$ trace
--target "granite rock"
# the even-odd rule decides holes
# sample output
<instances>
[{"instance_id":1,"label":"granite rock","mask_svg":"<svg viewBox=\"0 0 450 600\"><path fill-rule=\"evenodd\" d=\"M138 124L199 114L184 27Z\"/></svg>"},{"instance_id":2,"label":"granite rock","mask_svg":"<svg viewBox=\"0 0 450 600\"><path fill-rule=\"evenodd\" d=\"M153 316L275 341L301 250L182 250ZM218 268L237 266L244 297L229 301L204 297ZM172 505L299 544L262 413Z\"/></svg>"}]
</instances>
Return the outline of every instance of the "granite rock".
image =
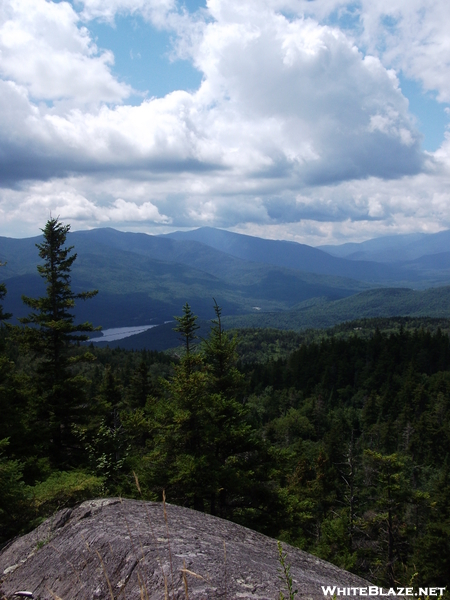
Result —
<instances>
[{"instance_id":1,"label":"granite rock","mask_svg":"<svg viewBox=\"0 0 450 600\"><path fill-rule=\"evenodd\" d=\"M275 540L234 523L186 508L166 504L166 517L163 505L159 503L111 498L88 501L73 509L61 510L30 533L11 541L0 553L0 598L12 599L17 591L30 592L36 600L104 600L135 599L156 600L189 598L193 600L228 599L276 600L281 592L287 594L280 577L277 544ZM283 544L291 570L291 574L300 599L323 600L322 586L365 587L368 582L296 548Z\"/></svg>"}]
</instances>

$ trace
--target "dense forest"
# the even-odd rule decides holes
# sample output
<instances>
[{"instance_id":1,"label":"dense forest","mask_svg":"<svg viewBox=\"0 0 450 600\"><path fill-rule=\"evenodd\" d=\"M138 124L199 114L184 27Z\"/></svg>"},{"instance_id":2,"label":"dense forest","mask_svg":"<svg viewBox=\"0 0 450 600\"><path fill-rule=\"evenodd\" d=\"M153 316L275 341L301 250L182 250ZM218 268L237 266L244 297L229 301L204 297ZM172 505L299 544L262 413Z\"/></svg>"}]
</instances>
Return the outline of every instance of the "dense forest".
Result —
<instances>
[{"instance_id":1,"label":"dense forest","mask_svg":"<svg viewBox=\"0 0 450 600\"><path fill-rule=\"evenodd\" d=\"M95 348L85 340L93 325L75 323L76 302L89 301L96 291L73 293L69 273L77 254L64 246L69 227L52 218L44 228L44 241L37 248L43 262L38 269L47 286L45 297L23 299L31 311L20 326L11 326L0 306L0 543L34 526L57 509L94 496L118 495L160 500L164 489L168 501L227 518L298 546L381 585L450 586L450 342L447 323L423 320L422 327L414 327L411 320L369 321L323 333L247 332L241 335L224 331L220 306L214 302L215 318L205 339L198 340L197 318L187 303L175 323L181 346L176 355L153 352ZM0 302L8 291L0 286Z\"/></svg>"}]
</instances>

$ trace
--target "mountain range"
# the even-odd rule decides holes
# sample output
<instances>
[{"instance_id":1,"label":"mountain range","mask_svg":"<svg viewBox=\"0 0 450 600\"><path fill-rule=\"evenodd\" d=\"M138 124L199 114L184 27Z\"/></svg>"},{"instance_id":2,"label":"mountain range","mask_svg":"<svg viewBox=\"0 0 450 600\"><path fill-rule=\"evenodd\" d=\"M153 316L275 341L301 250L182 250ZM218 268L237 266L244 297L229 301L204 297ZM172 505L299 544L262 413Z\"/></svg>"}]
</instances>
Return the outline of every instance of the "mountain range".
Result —
<instances>
[{"instance_id":1,"label":"mountain range","mask_svg":"<svg viewBox=\"0 0 450 600\"><path fill-rule=\"evenodd\" d=\"M290 323L297 329L308 326L327 326L343 320L364 316L427 314L433 307L433 316L447 316L448 294L444 287L431 298L417 291L402 289L394 293L393 288L423 289L450 284L450 254L447 250L450 232L397 237L340 246L316 248L294 242L271 240L206 227L195 230L156 236L139 233L126 233L107 228L69 233L67 240L77 254L72 273L72 286L75 291L98 289L100 293L93 299L76 306L77 321L89 320L105 328L162 323L180 312L186 300L203 320L213 318L213 297L234 324L260 326L267 323L285 328ZM44 283L37 273L36 265L40 262L36 245L42 238L17 239L0 237L0 261L7 263L0 271L9 291L3 306L17 318L28 313L21 300L22 294L34 297L45 294ZM145 333L150 337L159 335L154 329ZM391 251L383 261L384 247Z\"/></svg>"},{"instance_id":2,"label":"mountain range","mask_svg":"<svg viewBox=\"0 0 450 600\"><path fill-rule=\"evenodd\" d=\"M374 261L386 263L395 263L413 261L427 255L435 255L450 252L450 230L445 230L434 234L418 233L380 237L360 243L345 243L341 245L324 245L319 248L334 256L358 261L363 260Z\"/></svg>"},{"instance_id":3,"label":"mountain range","mask_svg":"<svg viewBox=\"0 0 450 600\"><path fill-rule=\"evenodd\" d=\"M289 241L270 240L207 227L203 227L195 230L166 234L172 239L197 241L241 259L264 263L319 274L347 277L367 282L371 284L413 286L423 288L450 283L450 231L445 231L434 234L413 234L384 237L357 244L352 243L335 246L323 246L315 248L307 245Z\"/></svg>"}]
</instances>

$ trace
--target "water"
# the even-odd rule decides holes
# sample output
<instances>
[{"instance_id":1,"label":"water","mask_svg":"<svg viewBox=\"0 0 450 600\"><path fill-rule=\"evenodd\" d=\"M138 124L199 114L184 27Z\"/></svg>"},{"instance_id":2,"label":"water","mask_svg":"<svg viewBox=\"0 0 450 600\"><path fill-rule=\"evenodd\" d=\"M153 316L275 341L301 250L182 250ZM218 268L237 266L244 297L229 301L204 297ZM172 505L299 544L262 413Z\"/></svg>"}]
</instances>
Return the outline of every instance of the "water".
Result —
<instances>
[{"instance_id":1,"label":"water","mask_svg":"<svg viewBox=\"0 0 450 600\"><path fill-rule=\"evenodd\" d=\"M108 342L123 339L127 337L141 333L149 329L158 326L156 325L142 325L140 326L113 328L103 330L100 337L92 338L88 341L93 343L100 342Z\"/></svg>"}]
</instances>

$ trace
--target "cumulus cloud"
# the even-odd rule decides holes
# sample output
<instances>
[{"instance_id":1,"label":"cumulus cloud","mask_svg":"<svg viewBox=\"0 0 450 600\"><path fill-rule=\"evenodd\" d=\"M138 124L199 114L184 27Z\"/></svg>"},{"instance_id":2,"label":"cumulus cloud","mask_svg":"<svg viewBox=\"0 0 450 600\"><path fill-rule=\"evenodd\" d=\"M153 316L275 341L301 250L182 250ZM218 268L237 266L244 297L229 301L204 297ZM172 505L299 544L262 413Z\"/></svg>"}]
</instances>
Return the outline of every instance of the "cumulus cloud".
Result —
<instances>
[{"instance_id":1,"label":"cumulus cloud","mask_svg":"<svg viewBox=\"0 0 450 600\"><path fill-rule=\"evenodd\" d=\"M450 4L444 0L368 0L359 0L355 3L344 0L323 0L312 2L308 0L267 0L274 10L285 11L291 14L310 16L320 21L335 22L344 26L347 34L362 48L367 52L382 58L384 64L403 71L405 75L421 82L424 89L437 92L438 100L445 102L450 101L450 62L448 58L450 47L447 24L450 18Z\"/></svg>"},{"instance_id":2,"label":"cumulus cloud","mask_svg":"<svg viewBox=\"0 0 450 600\"><path fill-rule=\"evenodd\" d=\"M196 65L204 74L204 81L197 93L175 92L163 98L144 102L139 106L104 106L94 113L73 108L65 114L34 112L41 143L45 136L49 141L49 154L67 155L67 165L60 165L63 170L84 171L82 155L88 157L92 169L124 168L160 170L162 164L173 170L210 168L210 164L267 179L288 176L299 182L318 182L376 175L391 177L418 171L421 166L418 136L408 117L407 103L399 91L395 75L385 70L377 58L363 56L338 30L303 19L292 21L281 15L253 7L253 13L230 20L228 13L226 19L207 24L196 58ZM33 82L26 87L31 97L38 85ZM36 107L29 100L28 113Z\"/></svg>"},{"instance_id":3,"label":"cumulus cloud","mask_svg":"<svg viewBox=\"0 0 450 600\"><path fill-rule=\"evenodd\" d=\"M140 14L157 25L164 26L170 13L176 10L176 0L79 0L83 7L82 17L87 20L98 18L107 21L114 22L116 14Z\"/></svg>"},{"instance_id":4,"label":"cumulus cloud","mask_svg":"<svg viewBox=\"0 0 450 600\"><path fill-rule=\"evenodd\" d=\"M421 140L392 67L399 68L400 53L395 54L394 35L386 24L391 14L402 48L407 42L406 3L377 0L374 6L362 0L356 11L360 29L345 32L339 28L340 13L349 10L345 3L332 0L311 3L301 0L250 0L243 4L233 0L208 0L208 9L193 19L172 0L82 0L78 14L69 3L46 0L5 0L0 11L0 182L0 210L14 223L20 210L33 214L52 210L84 224L139 222L178 226L209 224L232 227L247 222L276 227L286 222L344 223L353 222L380 223L392 219L393 202L389 192L374 194L375 188L389 190L416 182L410 192L417 198L417 181L441 181L448 161L445 149L434 157L420 151ZM123 102L132 90L112 76L113 53L98 50L86 27L91 18L113 21L117 13L142 15L156 26L170 28L177 36L174 52L190 60L203 74L202 86L194 92L179 91L132 106ZM410 13L418 14L421 2L414 0ZM426 44L431 24L418 37ZM380 39L384 40L383 51L376 50ZM430 23L438 20L434 8ZM444 97L444 83L438 91Z\"/></svg>"},{"instance_id":5,"label":"cumulus cloud","mask_svg":"<svg viewBox=\"0 0 450 600\"><path fill-rule=\"evenodd\" d=\"M364 26L363 40L371 52L379 49L384 61L401 70L409 77L420 81L425 89L435 91L440 101L450 102L450 65L448 58L450 47L447 24L450 18L450 4L444 1L428 2L424 0L381 0L374 3L367 0L362 1L361 20Z\"/></svg>"},{"instance_id":6,"label":"cumulus cloud","mask_svg":"<svg viewBox=\"0 0 450 600\"><path fill-rule=\"evenodd\" d=\"M49 215L53 214L57 215L63 220L72 223L76 226L95 226L115 225L122 223L137 224L155 223L167 225L171 223L171 218L161 214L153 202L144 197L139 203L121 198L111 200L106 193L92 194L93 198L88 199L85 193L92 182L88 180L84 181L86 190L82 186L76 185L69 180L64 181L37 183L32 184L25 190L9 190L4 193L0 206L0 212L6 224L25 224L40 223L43 214Z\"/></svg>"},{"instance_id":7,"label":"cumulus cloud","mask_svg":"<svg viewBox=\"0 0 450 600\"><path fill-rule=\"evenodd\" d=\"M117 81L110 72L110 67L114 61L113 53L107 51L100 53L90 37L86 28L79 26L79 17L68 2L57 3L46 0L5 0L0 11L0 73L3 79L26 87L31 97L37 100L49 100L70 99L78 104L97 101L116 102L127 97L130 93L130 87Z\"/></svg>"}]
</instances>

